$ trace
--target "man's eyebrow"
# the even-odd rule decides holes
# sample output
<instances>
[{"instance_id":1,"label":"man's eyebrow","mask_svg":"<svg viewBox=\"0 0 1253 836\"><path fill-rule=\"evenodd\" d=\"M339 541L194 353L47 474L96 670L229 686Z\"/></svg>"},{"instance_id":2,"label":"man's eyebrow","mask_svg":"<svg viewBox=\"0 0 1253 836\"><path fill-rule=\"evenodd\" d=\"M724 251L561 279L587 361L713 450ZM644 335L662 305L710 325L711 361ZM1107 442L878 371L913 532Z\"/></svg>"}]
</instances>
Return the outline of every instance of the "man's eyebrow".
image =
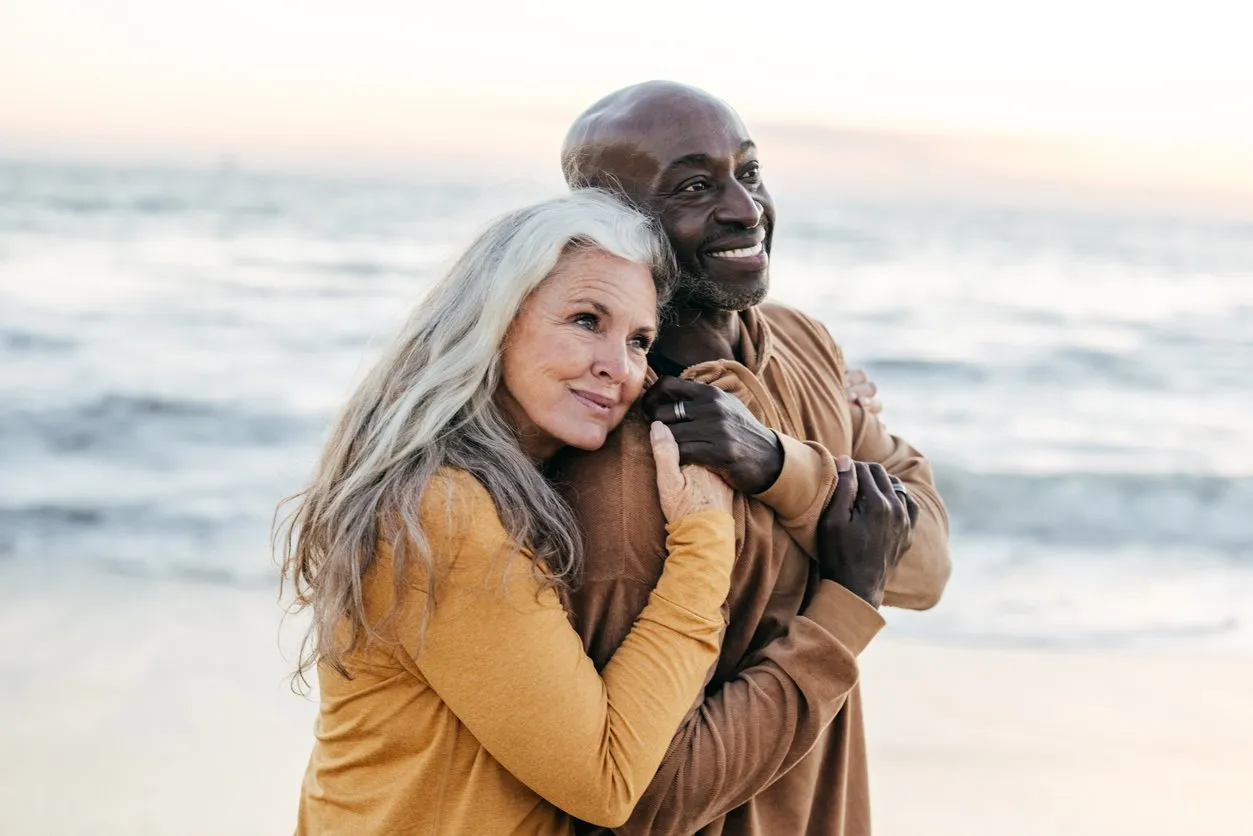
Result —
<instances>
[{"instance_id":1,"label":"man's eyebrow","mask_svg":"<svg viewBox=\"0 0 1253 836\"><path fill-rule=\"evenodd\" d=\"M709 155L702 153L693 153L678 158L670 162L667 167L667 171L677 168L684 167L692 167L707 166L710 161Z\"/></svg>"},{"instance_id":2,"label":"man's eyebrow","mask_svg":"<svg viewBox=\"0 0 1253 836\"><path fill-rule=\"evenodd\" d=\"M708 166L711 162L709 155L702 153L693 153L677 158L669 163L666 169L668 171L676 168ZM737 157L756 150L756 146L753 140L749 139L741 143L736 152Z\"/></svg>"}]
</instances>

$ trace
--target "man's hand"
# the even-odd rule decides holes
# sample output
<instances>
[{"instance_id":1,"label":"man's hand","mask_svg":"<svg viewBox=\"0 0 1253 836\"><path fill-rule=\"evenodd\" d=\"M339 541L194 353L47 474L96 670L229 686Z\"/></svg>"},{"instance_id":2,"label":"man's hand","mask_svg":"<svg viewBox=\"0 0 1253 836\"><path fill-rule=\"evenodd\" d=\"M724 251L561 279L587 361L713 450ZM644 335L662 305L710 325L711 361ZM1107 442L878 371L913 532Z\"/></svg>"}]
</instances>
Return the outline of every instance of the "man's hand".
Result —
<instances>
[{"instance_id":1,"label":"man's hand","mask_svg":"<svg viewBox=\"0 0 1253 836\"><path fill-rule=\"evenodd\" d=\"M876 415L882 413L883 405L877 396L878 392L876 384L869 378L866 372L860 369L848 369L845 379L846 394L850 403L860 405L868 412Z\"/></svg>"},{"instance_id":2,"label":"man's hand","mask_svg":"<svg viewBox=\"0 0 1253 836\"><path fill-rule=\"evenodd\" d=\"M881 605L888 576L909 547L913 525L918 509L899 482L894 482L880 464L855 462L841 455L837 461L838 480L835 492L819 522L817 539L819 568L822 577L840 584L876 608Z\"/></svg>"},{"instance_id":3,"label":"man's hand","mask_svg":"<svg viewBox=\"0 0 1253 836\"><path fill-rule=\"evenodd\" d=\"M661 421L669 427L679 447L683 465L702 465L718 474L737 491L748 494L760 493L770 487L779 476L783 465L783 451L777 435L758 421L744 404L735 397L707 384L667 376L659 379L644 396L643 405L650 419Z\"/></svg>"}]
</instances>

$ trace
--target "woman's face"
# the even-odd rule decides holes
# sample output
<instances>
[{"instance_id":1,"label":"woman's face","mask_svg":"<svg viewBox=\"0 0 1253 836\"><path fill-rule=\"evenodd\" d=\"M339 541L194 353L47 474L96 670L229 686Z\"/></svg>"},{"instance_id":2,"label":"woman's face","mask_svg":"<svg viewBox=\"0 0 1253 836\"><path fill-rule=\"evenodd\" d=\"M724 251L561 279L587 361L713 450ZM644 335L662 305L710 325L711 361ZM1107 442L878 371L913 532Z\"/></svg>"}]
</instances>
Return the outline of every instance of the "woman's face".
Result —
<instances>
[{"instance_id":1,"label":"woman's face","mask_svg":"<svg viewBox=\"0 0 1253 836\"><path fill-rule=\"evenodd\" d=\"M567 445L586 450L599 449L641 392L647 365L645 356L657 330L657 298L650 269L597 250L579 250L562 257L557 266L524 303L507 336L503 353L503 382L500 400L528 455L542 461Z\"/></svg>"}]
</instances>

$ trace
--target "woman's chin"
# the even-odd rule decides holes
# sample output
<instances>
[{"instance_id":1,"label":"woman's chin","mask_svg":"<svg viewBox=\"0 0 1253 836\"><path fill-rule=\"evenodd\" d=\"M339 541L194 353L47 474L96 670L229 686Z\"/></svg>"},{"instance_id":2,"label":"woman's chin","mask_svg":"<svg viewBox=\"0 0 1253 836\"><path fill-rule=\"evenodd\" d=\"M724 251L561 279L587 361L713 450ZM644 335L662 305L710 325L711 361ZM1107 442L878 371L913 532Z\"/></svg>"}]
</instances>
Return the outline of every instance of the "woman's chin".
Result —
<instances>
[{"instance_id":1,"label":"woman's chin","mask_svg":"<svg viewBox=\"0 0 1253 836\"><path fill-rule=\"evenodd\" d=\"M599 450L605 443L608 433L607 429L600 425L591 425L574 429L569 432L561 435L560 439L566 446L585 451L592 451Z\"/></svg>"}]
</instances>

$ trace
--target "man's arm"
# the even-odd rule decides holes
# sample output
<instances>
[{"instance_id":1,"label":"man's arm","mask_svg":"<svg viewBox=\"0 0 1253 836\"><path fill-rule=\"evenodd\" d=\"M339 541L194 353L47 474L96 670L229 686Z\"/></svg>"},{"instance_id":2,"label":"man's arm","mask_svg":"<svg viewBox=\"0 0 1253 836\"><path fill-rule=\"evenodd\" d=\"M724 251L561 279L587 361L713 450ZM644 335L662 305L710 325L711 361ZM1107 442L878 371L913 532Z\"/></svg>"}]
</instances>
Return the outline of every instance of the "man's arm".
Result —
<instances>
[{"instance_id":1,"label":"man's arm","mask_svg":"<svg viewBox=\"0 0 1253 836\"><path fill-rule=\"evenodd\" d=\"M757 652L749 654L736 674L707 694L679 728L660 768L621 833L689 833L744 804L786 773L810 751L841 709L858 680L857 656L884 623L876 610L890 569L883 555L898 553L885 540L902 536L907 527L901 511L887 517L892 490L876 490L873 479L854 476L852 463L846 461L832 503L819 524L820 550L830 558L817 564L824 578L806 607L784 625L784 632ZM638 454L644 433L642 422L628 421L598 453L578 455L555 475L578 512L585 539L588 561L586 582L567 593L567 604L589 654L599 666L608 663L644 605L657 574L660 560L655 529L661 519L648 492L650 462Z\"/></svg>"},{"instance_id":2,"label":"man's arm","mask_svg":"<svg viewBox=\"0 0 1253 836\"><path fill-rule=\"evenodd\" d=\"M884 603L889 606L920 610L932 607L939 601L951 571L948 544L948 518L946 509L935 488L930 466L925 457L903 440L888 433L875 414L851 404L854 431L852 459L878 463L906 486L918 509L910 546L889 578ZM815 442L803 442L778 434L785 453L783 469L773 485L755 497L775 510L778 522L805 552L815 557L815 524L834 488L834 458Z\"/></svg>"},{"instance_id":3,"label":"man's arm","mask_svg":"<svg viewBox=\"0 0 1253 836\"><path fill-rule=\"evenodd\" d=\"M927 609L937 604L952 572L948 544L949 524L947 512L935 486L930 465L922 454L903 440L889 433L874 410L848 397L851 421L851 455L855 460L880 463L889 474L898 477L909 491L918 508L911 547L903 556L889 579L884 604L911 609ZM815 347L814 360L826 353L824 361L833 365L841 395L848 396L849 371L841 349L822 324L798 312L780 306L772 309L772 317L791 321L786 327L795 333L807 331L822 345Z\"/></svg>"},{"instance_id":4,"label":"man's arm","mask_svg":"<svg viewBox=\"0 0 1253 836\"><path fill-rule=\"evenodd\" d=\"M680 727L660 767L626 823L612 831L617 834L690 834L742 805L786 773L808 753L845 704L846 698L859 679L857 656L882 626L882 618L870 605L834 582L824 581L808 606L789 623L787 632L747 659L745 667L716 691L704 697ZM578 825L578 834L607 832L587 825Z\"/></svg>"},{"instance_id":5,"label":"man's arm","mask_svg":"<svg viewBox=\"0 0 1253 836\"><path fill-rule=\"evenodd\" d=\"M938 603L952 571L948 544L949 526L947 511L935 486L930 464L922 454L902 439L888 433L877 415L856 404L850 404L853 431L852 456L857 461L879 462L889 474L899 478L907 488L918 507L911 545L889 578L884 600L885 605L924 611Z\"/></svg>"},{"instance_id":6,"label":"man's arm","mask_svg":"<svg viewBox=\"0 0 1253 836\"><path fill-rule=\"evenodd\" d=\"M834 456L818 443L801 441L767 429L761 418L742 401L751 397L736 378L724 374L720 379L688 380L663 377L644 399L653 417L671 424L686 463L698 463L718 471L735 489L752 494L775 511L778 522L807 554L816 557L815 534L818 521L835 488ZM923 455L901 439L888 433L876 414L857 403L849 403L851 454L855 460L877 463L906 486L918 508L912 543L889 581L885 604L912 609L928 609L938 602L950 574L947 512L935 487L929 464ZM843 397L844 358L839 348L823 329L821 333L838 372ZM686 407L683 420L676 419L672 404L682 399Z\"/></svg>"}]
</instances>

